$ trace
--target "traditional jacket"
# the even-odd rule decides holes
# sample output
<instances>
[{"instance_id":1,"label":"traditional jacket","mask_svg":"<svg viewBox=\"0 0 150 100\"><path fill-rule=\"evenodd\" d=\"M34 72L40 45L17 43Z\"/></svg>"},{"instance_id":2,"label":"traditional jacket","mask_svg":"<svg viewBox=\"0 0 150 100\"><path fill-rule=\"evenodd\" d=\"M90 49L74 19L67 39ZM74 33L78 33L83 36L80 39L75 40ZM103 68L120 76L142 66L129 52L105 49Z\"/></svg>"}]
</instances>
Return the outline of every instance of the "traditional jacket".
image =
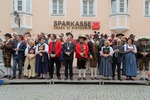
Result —
<instances>
[{"instance_id":1,"label":"traditional jacket","mask_svg":"<svg viewBox=\"0 0 150 100\"><path fill-rule=\"evenodd\" d=\"M1 46L2 51L3 55L6 55L11 56L12 52L13 42L12 40L7 41L9 42L4 41L5 45L3 46Z\"/></svg>"},{"instance_id":2,"label":"traditional jacket","mask_svg":"<svg viewBox=\"0 0 150 100\"><path fill-rule=\"evenodd\" d=\"M58 39L57 41L53 42L52 40L49 44L49 54L56 54L56 57L61 57L62 44L61 43Z\"/></svg>"},{"instance_id":3,"label":"traditional jacket","mask_svg":"<svg viewBox=\"0 0 150 100\"><path fill-rule=\"evenodd\" d=\"M88 43L89 51L89 55L95 56L93 55L99 56L100 55L99 51L101 50L101 46L94 43L93 41L89 41Z\"/></svg>"},{"instance_id":4,"label":"traditional jacket","mask_svg":"<svg viewBox=\"0 0 150 100\"><path fill-rule=\"evenodd\" d=\"M88 58L88 54L89 50L88 45L85 43L82 44L78 43L76 45L76 58L81 58L83 57L79 54L82 53L84 54L84 58ZM83 47L82 48L82 46L83 46Z\"/></svg>"},{"instance_id":5,"label":"traditional jacket","mask_svg":"<svg viewBox=\"0 0 150 100\"><path fill-rule=\"evenodd\" d=\"M145 56L149 58L150 54L150 45L146 44L144 45L140 44L140 46L139 44L137 48L138 54L138 58L141 59L145 57L140 53L144 52L149 53L147 54L149 55Z\"/></svg>"}]
</instances>

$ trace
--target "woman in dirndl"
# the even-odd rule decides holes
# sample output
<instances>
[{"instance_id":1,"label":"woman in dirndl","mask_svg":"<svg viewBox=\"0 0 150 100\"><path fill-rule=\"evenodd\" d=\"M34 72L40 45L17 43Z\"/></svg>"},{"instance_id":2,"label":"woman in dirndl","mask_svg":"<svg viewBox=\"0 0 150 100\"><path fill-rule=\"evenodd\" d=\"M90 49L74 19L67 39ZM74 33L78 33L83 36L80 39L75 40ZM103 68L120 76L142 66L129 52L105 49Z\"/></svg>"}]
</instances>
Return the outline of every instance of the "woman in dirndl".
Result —
<instances>
[{"instance_id":1,"label":"woman in dirndl","mask_svg":"<svg viewBox=\"0 0 150 100\"><path fill-rule=\"evenodd\" d=\"M101 50L100 55L101 53L101 62L100 60L101 66L99 68L100 75L102 75L104 80L107 80L105 79L110 80L109 77L113 76L112 75L112 60L113 50L111 46L110 48L110 42L106 40L104 43L104 45Z\"/></svg>"},{"instance_id":2,"label":"woman in dirndl","mask_svg":"<svg viewBox=\"0 0 150 100\"><path fill-rule=\"evenodd\" d=\"M137 64L136 60L137 62L135 54L137 53L137 51L136 47L133 43L133 39L129 38L127 41L127 43L128 44L124 45L125 57L125 59L124 64L125 62L124 69L125 75L127 76L127 80L135 80L131 77L136 77L137 75Z\"/></svg>"},{"instance_id":3,"label":"woman in dirndl","mask_svg":"<svg viewBox=\"0 0 150 100\"><path fill-rule=\"evenodd\" d=\"M36 47L34 46L35 44L34 40L29 40L28 43L28 45L25 51L25 56L26 56L24 68L24 76L28 77L28 80L30 78L34 78L35 76L35 55L36 57L35 51Z\"/></svg>"},{"instance_id":4,"label":"woman in dirndl","mask_svg":"<svg viewBox=\"0 0 150 100\"><path fill-rule=\"evenodd\" d=\"M40 79L45 79L46 75L48 71L49 65L48 50L48 46L45 42L45 37L40 37L39 39L40 43L37 44L36 49L36 55L37 53L36 60L36 68L35 69L37 74L40 75Z\"/></svg>"}]
</instances>

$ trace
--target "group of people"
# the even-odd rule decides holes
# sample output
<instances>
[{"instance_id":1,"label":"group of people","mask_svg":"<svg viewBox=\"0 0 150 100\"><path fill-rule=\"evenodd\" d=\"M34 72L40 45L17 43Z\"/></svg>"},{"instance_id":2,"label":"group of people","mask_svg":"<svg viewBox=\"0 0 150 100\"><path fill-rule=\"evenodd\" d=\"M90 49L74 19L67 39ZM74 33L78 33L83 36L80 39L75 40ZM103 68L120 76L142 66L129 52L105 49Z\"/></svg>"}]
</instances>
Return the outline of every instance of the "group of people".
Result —
<instances>
[{"instance_id":1,"label":"group of people","mask_svg":"<svg viewBox=\"0 0 150 100\"><path fill-rule=\"evenodd\" d=\"M19 35L16 33L13 34L13 39L10 33L5 33L5 41L0 42L0 47L2 51L5 69L5 78L12 79L16 79L17 66L19 71L18 76L19 80L22 78L22 74L29 79L32 78L38 77L41 79L45 79L47 74L49 73L49 79L53 79L54 69L56 65L56 74L58 79L61 80L60 70L64 64L65 71L64 69L65 80L69 79L73 81L73 70L74 54L77 59L78 76L78 80L86 80L86 69L89 68L91 75L91 80L99 80L98 73L102 76L104 80L116 79L116 71L117 73L117 79L122 80L121 75L125 75L127 80L133 80L137 75L138 69L141 77L140 80L147 80L148 78L149 65L150 55L150 50L149 39L145 37L146 38L141 38L137 41L134 40L135 36L132 34L127 38L121 33L116 34L111 34L111 38L106 34L101 34L95 31L93 34L88 35L88 34L84 35L80 34L76 40L71 32L66 32L66 39L64 39L64 35L62 32L60 35L52 34L46 35L43 33L38 34L37 38L35 39L32 38L30 33L28 32L23 35ZM13 58L13 64L11 67L11 58ZM13 74L11 77L11 71L13 68Z\"/></svg>"}]
</instances>

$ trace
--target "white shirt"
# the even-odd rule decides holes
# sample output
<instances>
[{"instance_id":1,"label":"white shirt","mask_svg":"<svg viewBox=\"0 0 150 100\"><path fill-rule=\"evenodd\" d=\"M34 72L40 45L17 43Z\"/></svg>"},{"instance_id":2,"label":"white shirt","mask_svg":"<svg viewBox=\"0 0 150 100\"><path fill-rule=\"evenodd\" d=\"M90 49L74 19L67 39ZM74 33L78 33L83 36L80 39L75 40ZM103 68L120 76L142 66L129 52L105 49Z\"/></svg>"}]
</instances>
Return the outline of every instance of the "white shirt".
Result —
<instances>
[{"instance_id":1,"label":"white shirt","mask_svg":"<svg viewBox=\"0 0 150 100\"><path fill-rule=\"evenodd\" d=\"M18 42L17 47L18 49L19 47L22 42ZM16 54L18 54L18 51L16 51Z\"/></svg>"},{"instance_id":2,"label":"white shirt","mask_svg":"<svg viewBox=\"0 0 150 100\"><path fill-rule=\"evenodd\" d=\"M124 46L124 51L127 51L127 45L129 49L133 48L135 53L137 53L137 49L135 45L128 46L130 45L127 44L125 45Z\"/></svg>"}]
</instances>

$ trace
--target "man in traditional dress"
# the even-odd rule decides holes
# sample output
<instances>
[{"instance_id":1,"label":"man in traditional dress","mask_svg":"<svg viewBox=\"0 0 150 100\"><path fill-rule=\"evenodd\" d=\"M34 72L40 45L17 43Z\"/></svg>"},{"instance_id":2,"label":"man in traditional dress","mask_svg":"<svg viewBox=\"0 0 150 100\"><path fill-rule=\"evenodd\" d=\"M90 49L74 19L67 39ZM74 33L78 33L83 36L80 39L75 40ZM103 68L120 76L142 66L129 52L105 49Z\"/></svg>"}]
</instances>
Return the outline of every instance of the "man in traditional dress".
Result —
<instances>
[{"instance_id":1,"label":"man in traditional dress","mask_svg":"<svg viewBox=\"0 0 150 100\"><path fill-rule=\"evenodd\" d=\"M90 61L90 65L91 69L90 67L91 71L91 79L93 80L94 79L98 79L97 76L97 71L98 59L100 55L99 51L101 50L100 42L98 40L99 37L98 34L94 34L93 38L94 39L88 42L89 50Z\"/></svg>"},{"instance_id":2,"label":"man in traditional dress","mask_svg":"<svg viewBox=\"0 0 150 100\"><path fill-rule=\"evenodd\" d=\"M113 48L114 52L112 60L113 61L112 66L113 76L112 74L112 79L115 80L115 75L116 67L117 65L117 70L118 80L122 80L121 77L121 64L123 61L124 47L121 43L121 40L119 39L117 39L117 45L114 45Z\"/></svg>"},{"instance_id":3,"label":"man in traditional dress","mask_svg":"<svg viewBox=\"0 0 150 100\"><path fill-rule=\"evenodd\" d=\"M5 71L5 78L10 78L11 76L11 56L12 52L13 42L11 39L12 38L11 34L7 33L3 36L5 36L5 39L6 41L0 43L2 51L4 64L6 70Z\"/></svg>"},{"instance_id":4,"label":"man in traditional dress","mask_svg":"<svg viewBox=\"0 0 150 100\"><path fill-rule=\"evenodd\" d=\"M81 80L81 69L83 69L83 80L86 80L86 66L85 68L87 57L88 59L88 54L89 50L88 45L85 43L86 37L82 35L80 35L78 39L79 41L76 45L76 54L77 62L77 66L79 70L79 76L78 80Z\"/></svg>"},{"instance_id":5,"label":"man in traditional dress","mask_svg":"<svg viewBox=\"0 0 150 100\"><path fill-rule=\"evenodd\" d=\"M122 39L122 37L125 35L121 33L117 33L119 34L116 34L116 37L118 38L114 40L114 45L117 45L117 40L118 39L121 39L122 41L122 44L125 44L123 40Z\"/></svg>"},{"instance_id":6,"label":"man in traditional dress","mask_svg":"<svg viewBox=\"0 0 150 100\"><path fill-rule=\"evenodd\" d=\"M149 71L149 67L150 53L150 45L149 45L146 43L150 40L146 38L141 38L140 40L139 38L140 44L137 49L138 53L139 68L141 78L139 79L141 80L145 80L143 79L147 80L148 78L147 72Z\"/></svg>"},{"instance_id":7,"label":"man in traditional dress","mask_svg":"<svg viewBox=\"0 0 150 100\"><path fill-rule=\"evenodd\" d=\"M69 32L67 34L66 32L67 40L63 45L63 49L62 49L64 54L64 58L65 70L65 80L69 79L68 78L68 68L69 70L69 75L71 80L73 80L73 68L72 67L73 61L74 55L73 57L75 49L75 45L72 41L73 37L73 34Z\"/></svg>"},{"instance_id":8,"label":"man in traditional dress","mask_svg":"<svg viewBox=\"0 0 150 100\"><path fill-rule=\"evenodd\" d=\"M56 34L51 34L50 39L51 37L51 42L49 43L49 47L50 61L50 79L54 78L53 77L54 69L54 62L56 65L56 69L57 77L60 81L61 80L60 73L60 60L59 59L61 56L62 45L60 41L58 40L57 39Z\"/></svg>"}]
</instances>

